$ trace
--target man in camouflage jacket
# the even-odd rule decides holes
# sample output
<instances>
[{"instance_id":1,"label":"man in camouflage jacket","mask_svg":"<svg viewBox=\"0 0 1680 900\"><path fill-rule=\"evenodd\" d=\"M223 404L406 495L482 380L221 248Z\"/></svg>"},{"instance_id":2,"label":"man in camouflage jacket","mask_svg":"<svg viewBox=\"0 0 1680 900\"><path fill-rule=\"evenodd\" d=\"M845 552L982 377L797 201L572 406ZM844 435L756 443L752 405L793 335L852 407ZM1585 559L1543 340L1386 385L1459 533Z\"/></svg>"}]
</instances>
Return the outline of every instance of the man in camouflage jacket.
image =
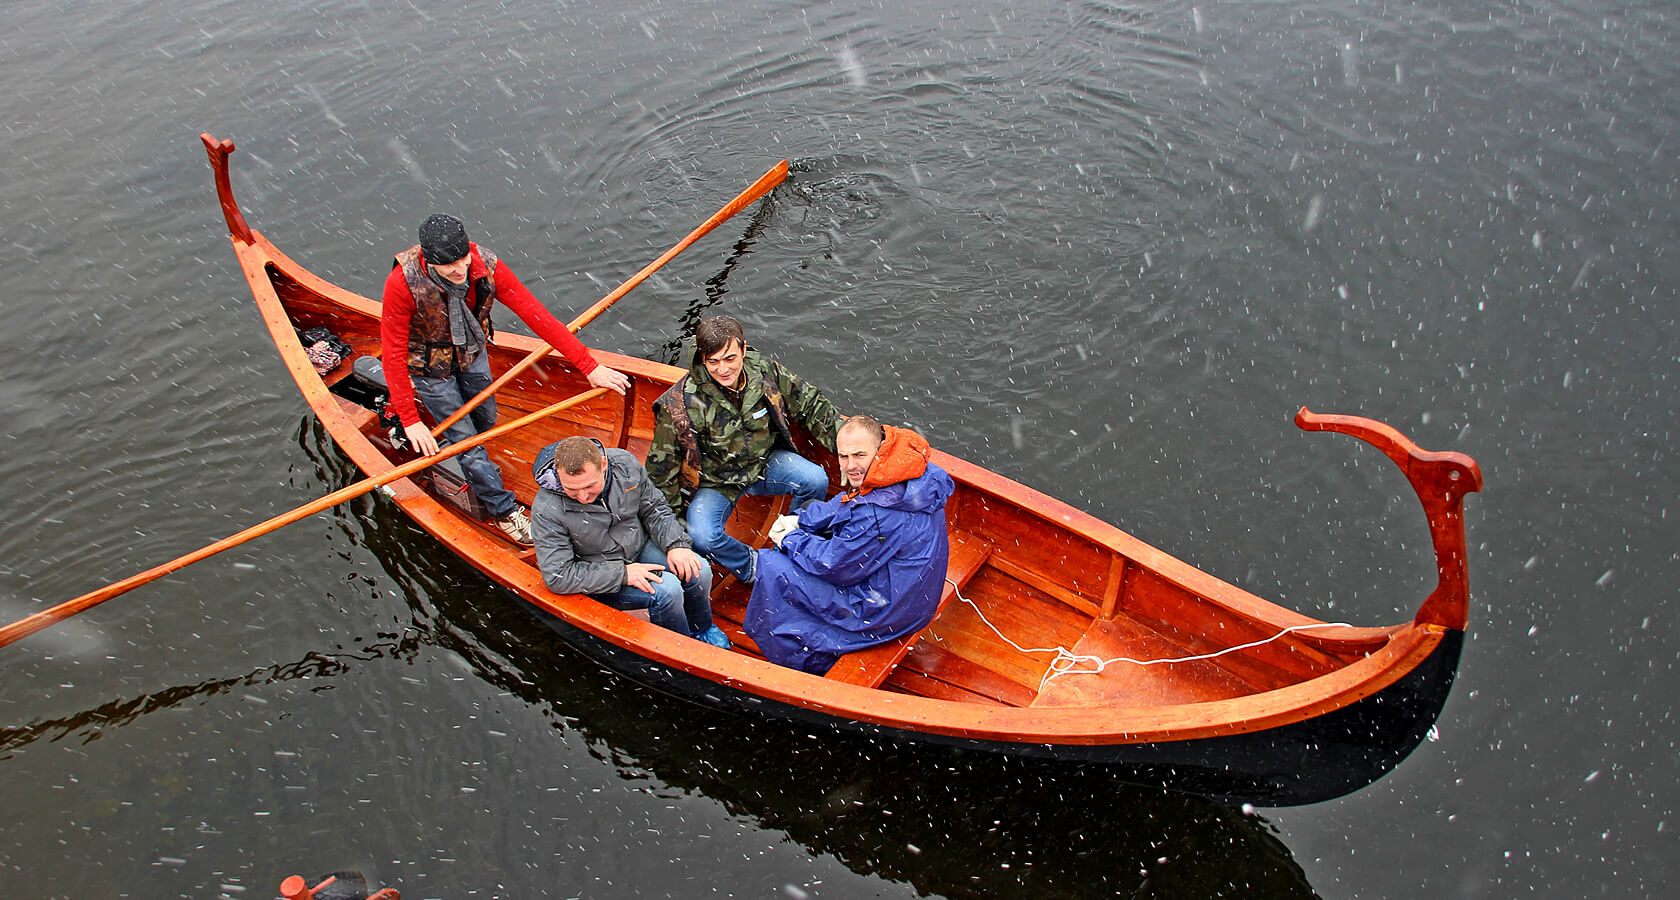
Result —
<instances>
[{"instance_id":1,"label":"man in camouflage jacket","mask_svg":"<svg viewBox=\"0 0 1680 900\"><path fill-rule=\"evenodd\" d=\"M696 550L747 584L755 578L753 551L723 530L735 504L742 495L791 494L793 510L827 497L829 482L825 469L795 452L791 426L796 424L832 451L841 418L822 392L773 360L746 346L740 322L726 315L705 319L696 327L690 371L655 403L655 431L646 466L650 477L679 516L683 516Z\"/></svg>"}]
</instances>

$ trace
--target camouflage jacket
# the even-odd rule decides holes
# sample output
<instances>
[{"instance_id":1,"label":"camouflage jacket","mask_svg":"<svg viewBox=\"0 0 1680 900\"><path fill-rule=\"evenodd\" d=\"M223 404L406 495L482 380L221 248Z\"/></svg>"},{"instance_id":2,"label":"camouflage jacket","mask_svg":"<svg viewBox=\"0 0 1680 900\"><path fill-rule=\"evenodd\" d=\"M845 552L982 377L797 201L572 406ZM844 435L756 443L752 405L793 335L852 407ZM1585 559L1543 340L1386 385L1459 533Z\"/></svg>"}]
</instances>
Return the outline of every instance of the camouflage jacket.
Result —
<instances>
[{"instance_id":1,"label":"camouflage jacket","mask_svg":"<svg viewBox=\"0 0 1680 900\"><path fill-rule=\"evenodd\" d=\"M655 403L655 430L646 466L649 475L679 517L685 515L687 502L695 489L702 487L717 490L733 500L764 475L772 449L793 449L789 423L800 425L816 440L832 450L841 418L824 394L778 363L747 347L741 375L743 390L739 408L712 378L690 344L690 371Z\"/></svg>"}]
</instances>

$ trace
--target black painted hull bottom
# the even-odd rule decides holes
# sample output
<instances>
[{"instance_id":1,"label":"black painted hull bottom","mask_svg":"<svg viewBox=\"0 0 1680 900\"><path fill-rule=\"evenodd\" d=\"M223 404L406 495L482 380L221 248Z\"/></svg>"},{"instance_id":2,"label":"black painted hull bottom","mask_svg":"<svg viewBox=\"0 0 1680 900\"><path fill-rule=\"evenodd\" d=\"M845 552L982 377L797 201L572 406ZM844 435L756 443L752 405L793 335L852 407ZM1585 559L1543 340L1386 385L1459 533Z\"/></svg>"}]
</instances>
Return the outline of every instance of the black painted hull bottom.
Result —
<instances>
[{"instance_id":1,"label":"black painted hull bottom","mask_svg":"<svg viewBox=\"0 0 1680 900\"><path fill-rule=\"evenodd\" d=\"M1227 803L1288 806L1322 802L1366 787L1392 770L1422 742L1439 716L1456 674L1464 633L1451 631L1431 656L1401 681L1346 708L1301 723L1254 733L1165 743L1100 745L1063 745L974 740L898 729L845 719L770 700L671 669L580 630L533 606L526 605L569 643L608 668L650 688L713 708L775 716L825 730L851 733L907 745L943 746L1020 758L1099 766L1120 781L1206 797Z\"/></svg>"}]
</instances>

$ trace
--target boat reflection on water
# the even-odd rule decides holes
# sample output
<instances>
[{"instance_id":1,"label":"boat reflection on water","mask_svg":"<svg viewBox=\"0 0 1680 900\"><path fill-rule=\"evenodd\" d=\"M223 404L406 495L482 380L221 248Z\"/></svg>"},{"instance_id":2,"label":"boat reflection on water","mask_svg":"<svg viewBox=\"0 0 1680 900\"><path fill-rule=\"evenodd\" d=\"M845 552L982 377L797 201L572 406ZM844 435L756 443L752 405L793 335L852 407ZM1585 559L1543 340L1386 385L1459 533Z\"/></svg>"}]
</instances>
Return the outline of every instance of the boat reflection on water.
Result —
<instances>
[{"instance_id":1,"label":"boat reflection on water","mask_svg":"<svg viewBox=\"0 0 1680 900\"><path fill-rule=\"evenodd\" d=\"M858 735L809 730L779 718L726 714L666 697L603 668L547 629L534 607L485 599L502 588L425 536L394 504L380 502L339 520L352 540L369 548L400 588L414 616L404 631L467 660L474 675L542 711L563 734L581 735L593 756L612 766L620 777L704 795L765 829L783 832L814 854L830 854L853 871L909 884L922 893L949 896L1218 896L1315 897L1302 870L1262 816L1200 798L1127 785L1091 768L881 742ZM317 425L309 430L308 451L335 487L357 477Z\"/></svg>"}]
</instances>

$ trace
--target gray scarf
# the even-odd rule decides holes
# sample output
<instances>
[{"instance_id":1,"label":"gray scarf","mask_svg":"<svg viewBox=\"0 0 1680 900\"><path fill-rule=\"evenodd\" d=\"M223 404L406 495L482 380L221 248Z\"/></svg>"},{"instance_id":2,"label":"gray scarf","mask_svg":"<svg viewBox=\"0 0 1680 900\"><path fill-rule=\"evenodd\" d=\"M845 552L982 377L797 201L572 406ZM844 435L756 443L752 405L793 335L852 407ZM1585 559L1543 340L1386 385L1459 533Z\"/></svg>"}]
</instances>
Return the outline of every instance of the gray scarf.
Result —
<instances>
[{"instance_id":1,"label":"gray scarf","mask_svg":"<svg viewBox=\"0 0 1680 900\"><path fill-rule=\"evenodd\" d=\"M445 292L445 303L449 316L451 341L460 351L459 366L464 367L475 359L482 350L485 343L485 334L476 319L467 308L465 301L471 286L471 277L458 284L452 283L442 278L434 271L428 271L431 280Z\"/></svg>"}]
</instances>

